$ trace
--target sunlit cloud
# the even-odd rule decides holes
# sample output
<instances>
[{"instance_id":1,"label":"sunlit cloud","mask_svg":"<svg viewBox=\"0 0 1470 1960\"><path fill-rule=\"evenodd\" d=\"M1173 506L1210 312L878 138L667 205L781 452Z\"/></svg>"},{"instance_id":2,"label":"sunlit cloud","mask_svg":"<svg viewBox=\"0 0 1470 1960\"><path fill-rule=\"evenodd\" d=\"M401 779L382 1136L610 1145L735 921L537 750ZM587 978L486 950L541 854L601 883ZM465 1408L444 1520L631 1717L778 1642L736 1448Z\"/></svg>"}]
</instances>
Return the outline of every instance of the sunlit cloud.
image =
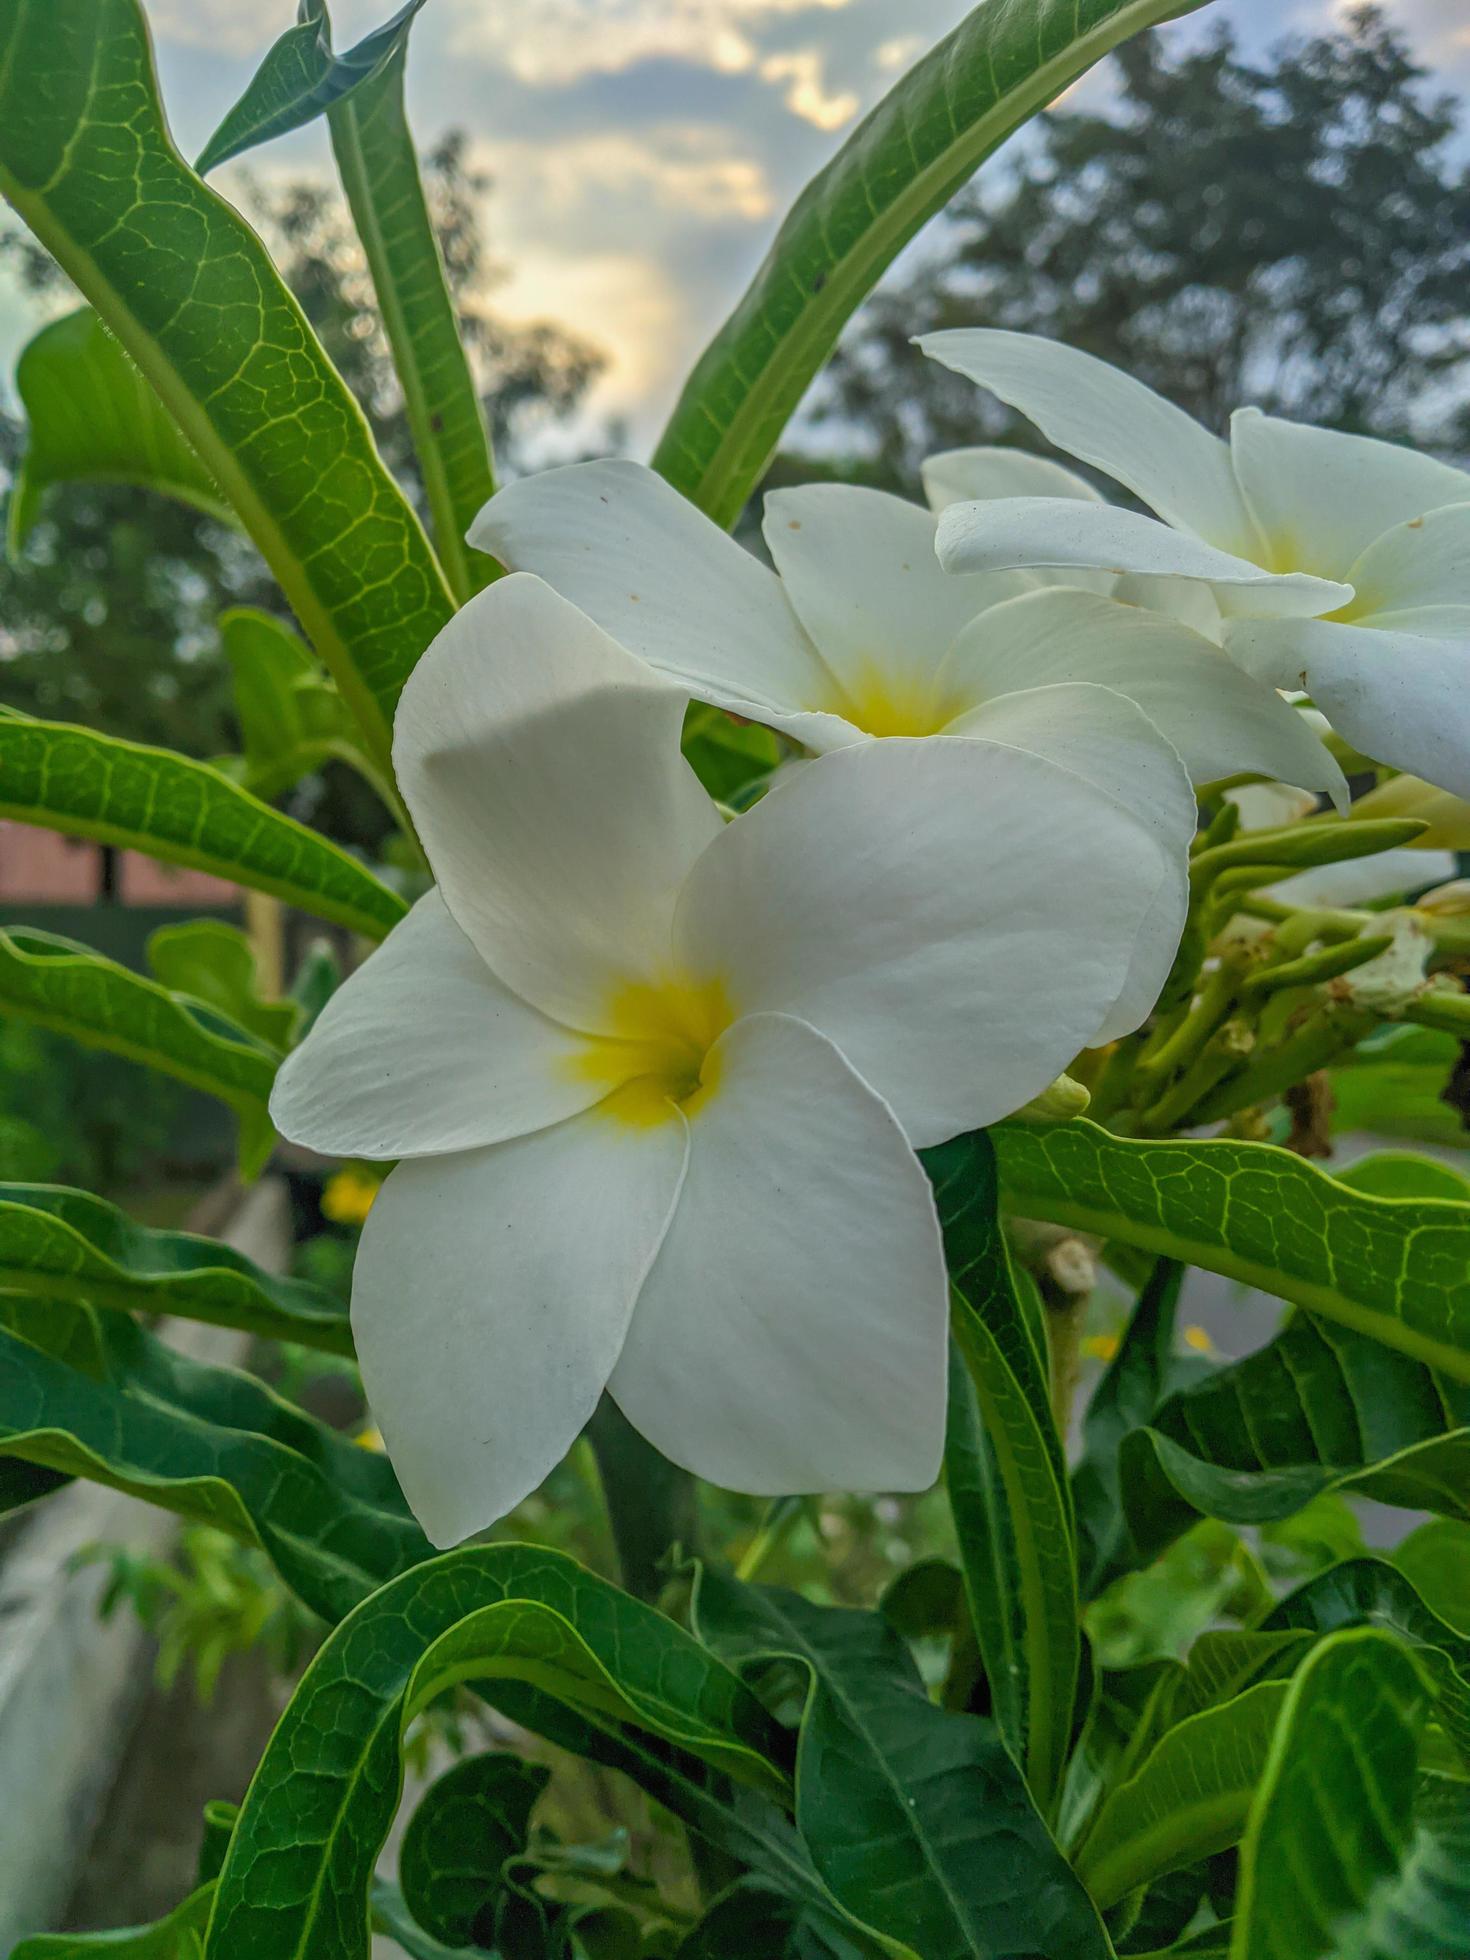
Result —
<instances>
[{"instance_id":1,"label":"sunlit cloud","mask_svg":"<svg viewBox=\"0 0 1470 1960\"><path fill-rule=\"evenodd\" d=\"M860 105L860 98L852 91L828 92L824 85L824 61L820 52L813 48L770 55L762 60L759 70L762 80L788 83L782 98L791 112L824 132L839 129L855 115Z\"/></svg>"}]
</instances>

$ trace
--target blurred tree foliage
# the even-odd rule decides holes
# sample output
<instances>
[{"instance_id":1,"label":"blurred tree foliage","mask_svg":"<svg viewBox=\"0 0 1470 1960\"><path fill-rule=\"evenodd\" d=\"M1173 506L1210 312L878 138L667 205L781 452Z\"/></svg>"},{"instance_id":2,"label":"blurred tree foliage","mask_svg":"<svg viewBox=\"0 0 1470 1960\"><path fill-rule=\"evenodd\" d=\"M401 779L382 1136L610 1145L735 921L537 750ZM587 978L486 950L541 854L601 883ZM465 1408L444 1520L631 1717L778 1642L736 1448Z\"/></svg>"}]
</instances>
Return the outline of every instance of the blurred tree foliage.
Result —
<instances>
[{"instance_id":1,"label":"blurred tree foliage","mask_svg":"<svg viewBox=\"0 0 1470 1960\"><path fill-rule=\"evenodd\" d=\"M1039 441L1029 429L969 384L916 355L912 335L976 324L1050 335L1120 365L1222 433L1232 407L1249 402L1299 420L1428 445L1457 460L1470 451L1470 313L1470 176L1456 154L1457 104L1428 92L1426 74L1377 9L1363 9L1339 33L1283 43L1261 64L1244 58L1229 30L1175 54L1153 33L1127 41L1110 62L1117 93L1095 110L1068 105L1033 124L1035 139L951 205L919 258L874 297L843 344L814 410L823 449L843 457L843 473L913 492L923 455L975 442ZM781 481L812 475L812 460L784 457Z\"/></svg>"},{"instance_id":2,"label":"blurred tree foliage","mask_svg":"<svg viewBox=\"0 0 1470 1960\"><path fill-rule=\"evenodd\" d=\"M273 584L250 545L224 526L169 500L126 488L82 484L53 493L20 563L0 567L0 698L30 713L82 722L205 757L236 747L228 674L213 626L219 611L240 603L282 608ZM574 410L601 364L594 348L552 324L510 327L486 301L502 273L489 254L482 217L489 180L467 167L464 135L453 131L424 160L423 173L449 280L502 463L511 464L538 432ZM367 412L386 460L412 493L419 488L406 417L367 270L336 186L311 180L269 185L242 173L233 186L334 360ZM386 821L368 790L334 765L328 790L336 834L371 843ZM55 264L24 234L11 232L0 243L30 291L62 297L67 283ZM8 479L24 440L23 425L0 405L0 480ZM292 807L324 795L320 782L297 791Z\"/></svg>"}]
</instances>

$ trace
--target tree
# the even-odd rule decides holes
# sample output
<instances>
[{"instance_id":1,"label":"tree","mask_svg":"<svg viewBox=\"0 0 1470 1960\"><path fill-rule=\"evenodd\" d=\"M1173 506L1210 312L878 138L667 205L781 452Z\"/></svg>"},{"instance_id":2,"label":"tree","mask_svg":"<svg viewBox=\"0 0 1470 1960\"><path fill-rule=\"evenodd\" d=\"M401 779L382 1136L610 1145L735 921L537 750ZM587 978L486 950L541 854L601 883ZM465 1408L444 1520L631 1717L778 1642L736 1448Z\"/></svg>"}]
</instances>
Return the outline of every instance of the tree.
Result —
<instances>
[{"instance_id":1,"label":"tree","mask_svg":"<svg viewBox=\"0 0 1470 1960\"><path fill-rule=\"evenodd\" d=\"M253 549L229 528L166 498L102 484L79 484L54 493L19 563L0 566L0 648L5 700L16 708L208 757L235 746L230 681L213 628L226 607L247 604L280 610L280 598ZM452 132L423 160L424 183L461 328L482 386L486 415L503 463L511 464L540 427L576 409L602 362L592 345L548 322L513 328L485 300L503 271L490 260L481 213L489 179L466 168L463 134ZM297 180L272 188L246 177L246 205L322 341L367 413L385 461L415 497L420 486L401 397L365 262L338 191L324 182ZM334 767L331 789L336 829L371 842L384 818L364 789ZM0 237L30 291L64 293L68 283L48 254L18 231ZM21 425L0 407L0 482L11 476L22 445Z\"/></svg>"},{"instance_id":2,"label":"tree","mask_svg":"<svg viewBox=\"0 0 1470 1960\"><path fill-rule=\"evenodd\" d=\"M978 323L1053 336L1122 366L1217 430L1246 401L1301 420L1394 439L1410 437L1455 458L1470 450L1470 412L1462 383L1470 367L1470 176L1451 153L1458 120L1452 99L1427 95L1425 73L1376 9L1363 9L1342 32L1283 43L1260 65L1244 58L1227 28L1202 47L1171 55L1153 33L1126 42L1113 58L1118 97L1099 113L1059 109L1037 120L1034 143L1015 157L1011 174L973 185L941 221L936 250L872 301L839 352L814 413L832 434L852 430L868 477L911 489L924 454L965 443L1038 439L968 384L920 358L908 342L916 333Z\"/></svg>"}]
</instances>

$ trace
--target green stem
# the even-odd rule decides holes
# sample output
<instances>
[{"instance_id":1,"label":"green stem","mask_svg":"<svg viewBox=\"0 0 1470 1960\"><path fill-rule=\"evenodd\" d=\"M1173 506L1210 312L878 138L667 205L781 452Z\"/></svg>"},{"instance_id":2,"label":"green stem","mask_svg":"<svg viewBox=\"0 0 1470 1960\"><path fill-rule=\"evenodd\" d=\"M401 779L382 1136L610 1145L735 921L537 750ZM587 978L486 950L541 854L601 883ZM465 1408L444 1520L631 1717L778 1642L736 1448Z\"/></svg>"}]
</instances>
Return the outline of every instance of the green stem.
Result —
<instances>
[{"instance_id":1,"label":"green stem","mask_svg":"<svg viewBox=\"0 0 1470 1960\"><path fill-rule=\"evenodd\" d=\"M776 1498L768 1508L760 1526L736 1568L736 1577L743 1582L752 1582L784 1542L792 1526L804 1513L808 1500L803 1496Z\"/></svg>"},{"instance_id":2,"label":"green stem","mask_svg":"<svg viewBox=\"0 0 1470 1960\"><path fill-rule=\"evenodd\" d=\"M631 1425L611 1397L605 1394L586 1431L600 1474L623 1584L636 1598L655 1602L665 1582L668 1556L676 1547L691 1553L698 1548L698 1507L694 1478L668 1461Z\"/></svg>"}]
</instances>

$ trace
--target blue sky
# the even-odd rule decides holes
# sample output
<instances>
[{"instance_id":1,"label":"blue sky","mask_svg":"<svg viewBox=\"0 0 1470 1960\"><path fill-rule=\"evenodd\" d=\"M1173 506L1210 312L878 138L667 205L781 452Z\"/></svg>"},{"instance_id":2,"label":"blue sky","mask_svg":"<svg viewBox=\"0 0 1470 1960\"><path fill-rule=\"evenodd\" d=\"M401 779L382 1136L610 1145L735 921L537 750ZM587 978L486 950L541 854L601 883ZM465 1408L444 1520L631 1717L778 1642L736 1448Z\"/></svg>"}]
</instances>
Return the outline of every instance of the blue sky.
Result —
<instances>
[{"instance_id":1,"label":"blue sky","mask_svg":"<svg viewBox=\"0 0 1470 1960\"><path fill-rule=\"evenodd\" d=\"M903 69L967 11L963 0L429 0L413 29L409 101L422 143L455 124L472 135L475 160L497 179L487 216L495 251L511 270L495 301L513 319L556 318L578 327L609 356L595 409L627 418L635 451L650 442L690 361L743 287L789 200ZM272 38L294 18L294 0L148 0L167 106L182 148L195 153ZM1470 8L1465 0L1389 0L1388 9L1444 84L1470 94ZM1193 36L1228 20L1251 46L1329 22L1341 0L1215 0L1165 33ZM256 170L287 173L330 169L319 129L257 152ZM338 44L345 45L386 15L396 0L333 0ZM0 361L7 370L29 325L13 293L0 290Z\"/></svg>"}]
</instances>

